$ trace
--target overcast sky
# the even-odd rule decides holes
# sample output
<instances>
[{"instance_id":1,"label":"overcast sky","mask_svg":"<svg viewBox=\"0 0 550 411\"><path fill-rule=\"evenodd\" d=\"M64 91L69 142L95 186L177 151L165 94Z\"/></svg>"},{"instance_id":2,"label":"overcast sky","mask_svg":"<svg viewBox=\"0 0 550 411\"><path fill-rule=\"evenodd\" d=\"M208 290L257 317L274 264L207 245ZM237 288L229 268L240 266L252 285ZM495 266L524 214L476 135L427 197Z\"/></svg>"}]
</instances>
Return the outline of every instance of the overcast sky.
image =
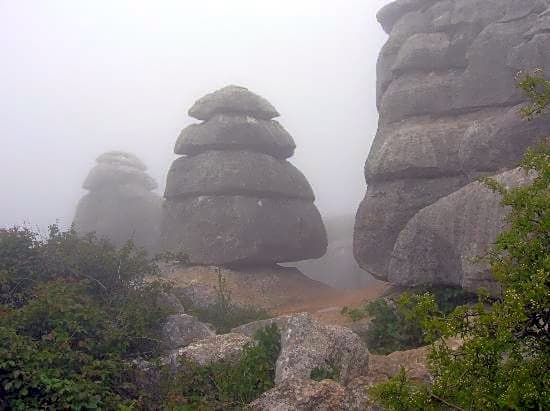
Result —
<instances>
[{"instance_id":1,"label":"overcast sky","mask_svg":"<svg viewBox=\"0 0 550 411\"><path fill-rule=\"evenodd\" d=\"M390 0L148 0L0 0L0 156L0 227L26 222L43 228L58 219L63 225L70 224L77 201L84 193L80 186L96 157L106 150L121 149L135 153L145 161L163 191L168 168L174 159L173 146L181 128L195 121L187 117L187 109L201 96L229 84L245 86L268 99L281 113L280 122L293 136L297 145L296 154L290 161L303 171L315 190L318 205L323 215L354 214L365 190L363 166L376 129L375 70L377 54L386 38L375 18L376 11Z\"/></svg>"}]
</instances>

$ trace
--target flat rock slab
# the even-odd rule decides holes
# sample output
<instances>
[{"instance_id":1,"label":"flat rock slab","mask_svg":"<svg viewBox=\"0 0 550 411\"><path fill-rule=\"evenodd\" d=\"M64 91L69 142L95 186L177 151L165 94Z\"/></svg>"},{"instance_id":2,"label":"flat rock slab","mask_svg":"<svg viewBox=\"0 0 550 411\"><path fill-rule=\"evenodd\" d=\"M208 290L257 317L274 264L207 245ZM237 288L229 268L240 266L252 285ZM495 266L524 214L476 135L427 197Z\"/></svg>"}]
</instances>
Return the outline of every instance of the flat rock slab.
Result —
<instances>
[{"instance_id":1,"label":"flat rock slab","mask_svg":"<svg viewBox=\"0 0 550 411\"><path fill-rule=\"evenodd\" d=\"M247 151L209 151L192 157L182 157L174 161L168 173L165 195L166 199L174 199L213 195L237 196L242 195L262 198L293 199L301 199L313 202L315 198L310 185L302 173L289 162L277 159L267 154Z\"/></svg>"},{"instance_id":2,"label":"flat rock slab","mask_svg":"<svg viewBox=\"0 0 550 411\"><path fill-rule=\"evenodd\" d=\"M252 343L252 339L244 335L231 333L211 337L191 344L186 347L175 350L170 354L168 361L173 367L177 367L179 362L183 359L190 361L200 366L204 366L216 363L239 360L245 346Z\"/></svg>"},{"instance_id":3,"label":"flat rock slab","mask_svg":"<svg viewBox=\"0 0 550 411\"><path fill-rule=\"evenodd\" d=\"M201 124L194 124L183 129L176 143L175 150L176 154L193 156L208 150L248 150L268 154L280 159L285 159L293 156L296 145L293 139L290 135L277 121L257 119L250 116L220 114Z\"/></svg>"}]
</instances>

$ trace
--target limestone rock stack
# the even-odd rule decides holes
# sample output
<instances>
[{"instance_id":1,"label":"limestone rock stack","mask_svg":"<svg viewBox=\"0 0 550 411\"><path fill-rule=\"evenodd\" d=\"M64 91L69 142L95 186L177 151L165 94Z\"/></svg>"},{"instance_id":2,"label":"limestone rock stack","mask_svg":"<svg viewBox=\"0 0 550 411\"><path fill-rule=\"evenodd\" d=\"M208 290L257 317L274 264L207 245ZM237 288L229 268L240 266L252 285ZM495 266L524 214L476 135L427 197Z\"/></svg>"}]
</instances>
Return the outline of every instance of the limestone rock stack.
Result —
<instances>
[{"instance_id":1,"label":"limestone rock stack","mask_svg":"<svg viewBox=\"0 0 550 411\"><path fill-rule=\"evenodd\" d=\"M497 235L486 224L461 227L468 233L446 232L441 242L440 231L434 232L434 221L444 222L447 230L457 230L465 215L449 213L449 207L467 211L471 222L480 221L487 209L477 206L484 201L494 202L492 194L475 186L462 193L475 192L467 197L473 203L458 205L466 197L448 196L484 175L496 175L515 168L527 147L550 134L550 120L548 116L528 123L517 114L525 99L514 83L518 71L542 67L546 76L550 75L550 0L398 0L387 5L379 12L378 19L390 36L378 60L377 101L380 115L378 131L366 163L365 172L368 190L357 214L354 244L354 254L360 265L380 279L408 285L432 281L474 289L478 283L473 277L485 275L482 268L474 269L467 264L459 264L474 248L482 253ZM444 198L437 207L426 208ZM466 247L464 240L473 243Z\"/></svg>"},{"instance_id":2,"label":"limestone rock stack","mask_svg":"<svg viewBox=\"0 0 550 411\"><path fill-rule=\"evenodd\" d=\"M82 234L95 232L98 237L109 239L113 244L120 246L132 239L137 246L145 249L150 252L155 252L158 247L162 199L153 191L157 186L156 182L146 173L146 166L141 160L132 154L120 151L111 151L101 155L96 159L97 164L92 168L83 184L83 188L89 191L78 204L73 222L75 229Z\"/></svg>"},{"instance_id":3,"label":"limestone rock stack","mask_svg":"<svg viewBox=\"0 0 550 411\"><path fill-rule=\"evenodd\" d=\"M274 118L280 115L268 101L242 87L228 86L198 100L189 111L189 115L204 122L186 127L177 140L175 153L183 156L174 161L167 176L162 234L163 249L186 252L192 263L224 265L239 264L267 264L302 260L323 256L327 246L326 232L320 215L314 204L315 198L312 189L303 174L285 159L293 155L295 147L293 139Z\"/></svg>"}]
</instances>

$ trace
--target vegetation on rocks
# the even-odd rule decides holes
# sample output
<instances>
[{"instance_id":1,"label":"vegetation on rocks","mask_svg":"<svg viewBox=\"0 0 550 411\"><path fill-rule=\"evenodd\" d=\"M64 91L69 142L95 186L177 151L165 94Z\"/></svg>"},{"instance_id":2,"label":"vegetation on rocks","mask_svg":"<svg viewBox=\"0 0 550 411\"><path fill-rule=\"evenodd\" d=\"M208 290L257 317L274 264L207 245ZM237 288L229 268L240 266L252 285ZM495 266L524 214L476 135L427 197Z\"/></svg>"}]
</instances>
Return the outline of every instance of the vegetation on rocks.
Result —
<instances>
[{"instance_id":1,"label":"vegetation on rocks","mask_svg":"<svg viewBox=\"0 0 550 411\"><path fill-rule=\"evenodd\" d=\"M447 316L437 312L435 299L429 293L421 297L416 307L421 319L425 338L434 341L429 356L429 364L433 380L430 385L411 383L403 373L371 390L372 397L385 408L394 410L465 409L471 410L484 409L534 409L541 410L550 408L550 199L550 141L546 141L529 150L521 164L522 168L536 176L531 185L508 189L489 179L487 183L501 194L503 205L510 208L509 227L499 236L487 258L493 273L501 288L501 293L495 301L483 296L475 306L460 306ZM550 83L539 77L525 76L520 87L532 91L533 105L527 107L524 114L540 114L548 107ZM452 337L460 337L463 344L457 349L453 349L445 342Z\"/></svg>"},{"instance_id":2,"label":"vegetation on rocks","mask_svg":"<svg viewBox=\"0 0 550 411\"><path fill-rule=\"evenodd\" d=\"M368 302L355 309L344 308L343 313L354 321L358 321L365 318L371 318L371 322L366 332L362 335L370 351L376 354L386 355L392 352L406 350L419 347L427 344L422 328L422 323L418 311L418 305L425 293L430 292L434 297L438 311L444 314L451 312L456 306L476 301L475 296L461 289L453 287L433 287L423 286L391 298L383 298Z\"/></svg>"},{"instance_id":3,"label":"vegetation on rocks","mask_svg":"<svg viewBox=\"0 0 550 411\"><path fill-rule=\"evenodd\" d=\"M254 399L273 385L275 362L279 352L280 337L276 328L258 332L253 345L246 347L241 359L234 363L183 367L181 373L173 374L162 360L161 326L174 309L164 301L172 286L158 277L157 266L130 242L119 249L92 235L80 237L72 230L62 231L53 225L44 237L26 228L0 229L0 409L26 410L31 409L225 409L236 408ZM212 311L209 320L226 328L246 322L249 317L238 314L222 281L216 311ZM158 382L143 384L153 374L159 376ZM150 365L145 368L140 366L144 360Z\"/></svg>"},{"instance_id":4,"label":"vegetation on rocks","mask_svg":"<svg viewBox=\"0 0 550 411\"><path fill-rule=\"evenodd\" d=\"M159 325L170 312L160 301L167 286L157 279L145 281L145 277L155 278L156 268L130 243L119 249L92 236L79 238L74 231L61 232L56 226L52 226L46 239L25 228L0 229L0 409L72 409L115 408L139 399L140 393L133 381L134 370L130 361L138 357L151 358L160 353Z\"/></svg>"},{"instance_id":5,"label":"vegetation on rocks","mask_svg":"<svg viewBox=\"0 0 550 411\"><path fill-rule=\"evenodd\" d=\"M280 334L276 325L272 325L262 330L257 331L254 336L254 342L245 347L241 357L236 361L228 361L209 365L201 367L182 358L178 373L168 378L167 408L181 410L224 410L241 409L249 403L274 386L275 366L280 350Z\"/></svg>"}]
</instances>

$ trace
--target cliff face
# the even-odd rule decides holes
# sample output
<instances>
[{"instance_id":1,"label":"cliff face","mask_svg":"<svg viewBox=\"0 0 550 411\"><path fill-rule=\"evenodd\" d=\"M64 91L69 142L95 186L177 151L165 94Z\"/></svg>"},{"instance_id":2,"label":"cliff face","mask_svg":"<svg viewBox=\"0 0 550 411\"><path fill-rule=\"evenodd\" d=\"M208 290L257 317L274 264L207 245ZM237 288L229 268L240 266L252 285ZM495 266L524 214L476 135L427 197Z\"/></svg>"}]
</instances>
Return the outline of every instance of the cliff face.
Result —
<instances>
[{"instance_id":1,"label":"cliff face","mask_svg":"<svg viewBox=\"0 0 550 411\"><path fill-rule=\"evenodd\" d=\"M368 190L357 214L354 239L354 254L361 267L381 279L401 284L432 282L434 276L421 273L413 263L404 271L402 259L404 239L397 244L399 237L410 221L424 221L427 217L415 217L420 211L476 180L479 176L497 174L516 167L527 147L550 133L549 116L528 123L517 114L524 98L515 85L518 71L540 67L546 68L545 76L550 74L550 0L397 0L379 11L378 19L390 36L378 60L377 101L380 115L378 131L365 165L365 174ZM434 270L438 270L436 282L463 285L464 273L460 265L445 263L452 255L463 259L461 248L452 242L445 247L415 247L414 253L418 260L429 254ZM479 229L465 234L469 241L486 245L495 237ZM470 213L477 214L476 203L490 197L490 192L471 197ZM460 223L453 215L447 215L447 224Z\"/></svg>"}]
</instances>

